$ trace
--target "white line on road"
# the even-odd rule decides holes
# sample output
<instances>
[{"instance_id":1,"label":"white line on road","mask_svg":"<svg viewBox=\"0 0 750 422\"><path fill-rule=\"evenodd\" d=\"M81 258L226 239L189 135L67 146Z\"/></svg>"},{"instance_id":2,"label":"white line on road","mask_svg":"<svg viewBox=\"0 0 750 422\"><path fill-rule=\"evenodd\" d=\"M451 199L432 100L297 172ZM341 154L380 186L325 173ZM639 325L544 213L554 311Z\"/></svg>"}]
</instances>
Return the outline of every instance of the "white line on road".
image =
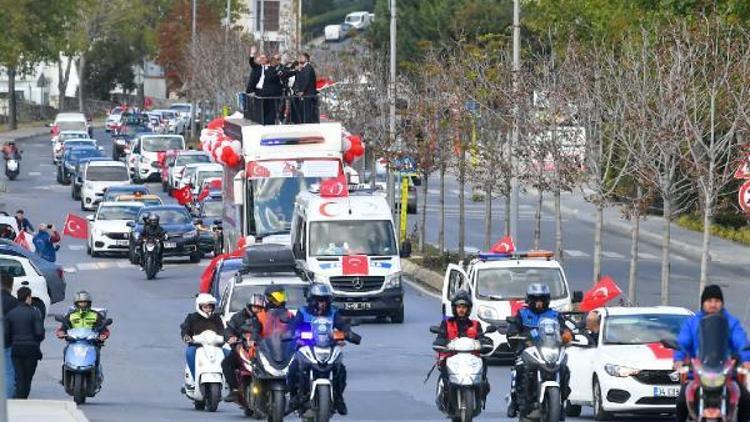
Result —
<instances>
[{"instance_id":1,"label":"white line on road","mask_svg":"<svg viewBox=\"0 0 750 422\"><path fill-rule=\"evenodd\" d=\"M404 279L404 281L412 287L424 294L437 299L441 299L441 295L435 292L427 290L427 289L420 285L420 284L408 279Z\"/></svg>"},{"instance_id":2,"label":"white line on road","mask_svg":"<svg viewBox=\"0 0 750 422\"><path fill-rule=\"evenodd\" d=\"M94 270L98 269L97 263L92 262L88 262L86 263L80 263L76 265L77 269L80 271Z\"/></svg>"},{"instance_id":3,"label":"white line on road","mask_svg":"<svg viewBox=\"0 0 750 422\"><path fill-rule=\"evenodd\" d=\"M40 176L41 174L41 172L30 172L29 171L28 176Z\"/></svg>"},{"instance_id":4,"label":"white line on road","mask_svg":"<svg viewBox=\"0 0 750 422\"><path fill-rule=\"evenodd\" d=\"M660 259L657 255L651 254L649 253L639 252L638 256L640 260L641 259L656 260Z\"/></svg>"},{"instance_id":5,"label":"white line on road","mask_svg":"<svg viewBox=\"0 0 750 422\"><path fill-rule=\"evenodd\" d=\"M68 245L68 249L74 251L80 251L84 249L84 246L82 245Z\"/></svg>"},{"instance_id":6,"label":"white line on road","mask_svg":"<svg viewBox=\"0 0 750 422\"><path fill-rule=\"evenodd\" d=\"M588 253L578 250L564 250L564 252L572 257L588 257L589 255Z\"/></svg>"},{"instance_id":7,"label":"white line on road","mask_svg":"<svg viewBox=\"0 0 750 422\"><path fill-rule=\"evenodd\" d=\"M133 266L129 261L119 261L115 264L120 268L129 268Z\"/></svg>"},{"instance_id":8,"label":"white line on road","mask_svg":"<svg viewBox=\"0 0 750 422\"><path fill-rule=\"evenodd\" d=\"M625 257L625 256L619 253L615 252L603 251L601 255L607 258L620 259L626 258Z\"/></svg>"},{"instance_id":9,"label":"white line on road","mask_svg":"<svg viewBox=\"0 0 750 422\"><path fill-rule=\"evenodd\" d=\"M64 272L69 273L73 273L77 272L77 271L75 267L65 267L63 270Z\"/></svg>"},{"instance_id":10,"label":"white line on road","mask_svg":"<svg viewBox=\"0 0 750 422\"><path fill-rule=\"evenodd\" d=\"M112 268L116 264L112 262L97 262L96 265L98 269L103 269Z\"/></svg>"}]
</instances>

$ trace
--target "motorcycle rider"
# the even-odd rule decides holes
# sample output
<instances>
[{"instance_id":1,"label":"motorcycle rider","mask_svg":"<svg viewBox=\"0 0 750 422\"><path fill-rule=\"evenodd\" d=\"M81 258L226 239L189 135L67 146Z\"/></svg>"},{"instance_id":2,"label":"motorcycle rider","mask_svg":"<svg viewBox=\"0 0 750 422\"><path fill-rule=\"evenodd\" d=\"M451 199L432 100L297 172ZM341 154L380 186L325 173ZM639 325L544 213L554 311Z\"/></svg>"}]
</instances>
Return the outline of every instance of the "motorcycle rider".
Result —
<instances>
[{"instance_id":1,"label":"motorcycle rider","mask_svg":"<svg viewBox=\"0 0 750 422\"><path fill-rule=\"evenodd\" d=\"M262 338L263 330L263 324L266 318L266 299L264 295L259 293L255 293L251 297L244 309L234 314L227 324L224 335L227 342L231 347L240 342L246 333L251 333L252 342ZM235 350L229 357L222 362L222 368L226 379L231 391L226 401L234 401L239 393L239 387L237 378L234 372L238 369L238 365L240 358Z\"/></svg>"},{"instance_id":2,"label":"motorcycle rider","mask_svg":"<svg viewBox=\"0 0 750 422\"><path fill-rule=\"evenodd\" d=\"M96 360L97 372L101 382L100 359L100 350L101 346L108 338L110 334L109 330L104 324L104 316L99 312L92 309L92 297L87 291L81 290L74 295L74 308L65 315L64 321L56 331L56 336L60 339L65 339L68 330L78 328L86 328L94 330L98 330L98 334L96 348L97 356Z\"/></svg>"},{"instance_id":3,"label":"motorcycle rider","mask_svg":"<svg viewBox=\"0 0 750 422\"><path fill-rule=\"evenodd\" d=\"M307 305L300 308L292 320L291 325L297 334L303 327L309 327L316 317L327 317L333 321L333 328L346 334L350 332L351 328L336 307L332 306L333 294L331 287L325 284L316 283L311 286L307 298ZM300 392L308 391L309 385L303 384L309 380L306 376L310 368L302 367L303 361L298 359L298 364L290 368L289 378L291 394L293 398L294 408L299 407L305 399ZM345 365L341 362L333 371L333 390L335 410L342 415L346 415L348 410L344 400L344 391L346 387L347 374Z\"/></svg>"},{"instance_id":4,"label":"motorcycle rider","mask_svg":"<svg viewBox=\"0 0 750 422\"><path fill-rule=\"evenodd\" d=\"M728 340L731 354L739 357L743 368L750 369L750 352L743 350L747 343L747 336L740 322L724 308L723 292L718 285L707 285L701 295L701 310L683 324L677 339L680 349L674 353L674 370L680 369L688 359L698 356L700 348L699 339L700 320L707 315L722 313L728 322L730 334ZM737 421L742 422L750 421L750 396L744 383L738 383L740 390L740 399L738 404ZM683 385L677 400L676 414L678 422L687 421L688 415L685 386Z\"/></svg>"},{"instance_id":5,"label":"motorcycle rider","mask_svg":"<svg viewBox=\"0 0 750 422\"><path fill-rule=\"evenodd\" d=\"M146 239L153 238L158 240L157 253L157 261L159 270L161 270L163 266L163 245L162 241L166 239L167 235L166 231L160 226L159 222L160 218L158 214L152 212L144 216L144 226L141 235L141 242L144 242ZM145 262L143 254L141 254L141 270L143 270L143 265Z\"/></svg>"},{"instance_id":6,"label":"motorcycle rider","mask_svg":"<svg viewBox=\"0 0 750 422\"><path fill-rule=\"evenodd\" d=\"M443 320L440 325L441 333L437 335L433 345L444 346L448 344L453 339L461 337L466 337L478 340L483 343L492 343L492 340L485 336L481 325L477 320L470 318L473 303L470 294L465 290L458 290L451 300L451 308L453 316ZM452 353L439 353L437 365L439 369L443 386L447 386L449 382L446 364L446 359L454 354ZM484 393L481 400L485 399L490 390L490 386L486 376L487 368L485 364L483 373ZM447 398L445 394L446 389L444 387L440 393L440 398L443 408L447 407Z\"/></svg>"},{"instance_id":7,"label":"motorcycle rider","mask_svg":"<svg viewBox=\"0 0 750 422\"><path fill-rule=\"evenodd\" d=\"M195 362L197 346L190 344L192 337L201 333L207 330L211 330L218 334L223 334L225 328L220 316L214 312L216 304L216 299L212 295L205 293L200 293L195 300L195 306L196 312L189 313L183 322L180 326L182 340L189 345L186 347L186 360L192 376L195 377ZM225 356L229 353L224 348Z\"/></svg>"},{"instance_id":8,"label":"motorcycle rider","mask_svg":"<svg viewBox=\"0 0 750 422\"><path fill-rule=\"evenodd\" d=\"M563 319L559 312L549 307L551 296L549 287L545 284L535 283L528 285L525 306L518 310L515 316L515 322L509 324L507 336L522 336L532 339L537 335L536 331L540 320L546 318L558 320L560 327L563 344L572 340L572 332L567 328ZM524 380L527 371L520 353L527 347L527 341L515 341L516 357L515 367L511 370L511 385L510 400L507 411L507 416L513 418L517 416L518 409L524 407L526 399L534 395L529 389L529 383L521 382L521 394L517 394L518 380ZM560 382L563 404L570 393L569 382L569 373L566 365L560 368ZM562 412L560 417L564 419L565 412Z\"/></svg>"},{"instance_id":9,"label":"motorcycle rider","mask_svg":"<svg viewBox=\"0 0 750 422\"><path fill-rule=\"evenodd\" d=\"M9 141L4 144L2 148L3 157L6 161L12 158L16 159L20 159L20 154L18 149L14 141Z\"/></svg>"}]
</instances>

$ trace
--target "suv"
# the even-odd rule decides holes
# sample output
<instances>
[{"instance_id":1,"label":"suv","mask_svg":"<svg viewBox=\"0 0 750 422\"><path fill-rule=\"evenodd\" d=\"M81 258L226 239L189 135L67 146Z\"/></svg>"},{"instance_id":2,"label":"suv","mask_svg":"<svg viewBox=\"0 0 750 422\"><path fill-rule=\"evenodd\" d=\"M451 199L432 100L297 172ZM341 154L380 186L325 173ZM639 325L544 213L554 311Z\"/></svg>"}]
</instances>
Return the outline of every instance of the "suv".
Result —
<instances>
[{"instance_id":1,"label":"suv","mask_svg":"<svg viewBox=\"0 0 750 422\"><path fill-rule=\"evenodd\" d=\"M71 199L78 201L82 198L80 195L83 182L83 176L86 165L90 162L95 161L108 161L111 159L104 157L89 157L80 159L76 165L74 174L72 178L71 189Z\"/></svg>"},{"instance_id":2,"label":"suv","mask_svg":"<svg viewBox=\"0 0 750 422\"><path fill-rule=\"evenodd\" d=\"M110 161L98 161L90 162L85 168L82 180L81 198L80 202L82 210L94 210L96 206L103 199L105 189L111 186L126 185L131 184L126 167L122 162L109 160Z\"/></svg>"},{"instance_id":3,"label":"suv","mask_svg":"<svg viewBox=\"0 0 750 422\"><path fill-rule=\"evenodd\" d=\"M516 311L524 305L528 285L535 283L547 284L551 293L550 307L559 311L571 311L572 304L581 301L583 293L579 291L571 292L563 269L559 262L553 259L554 253L547 251L527 251L508 254L480 253L478 257L471 260L465 269L462 265L449 264L445 274L441 297L443 315L447 317L452 316L450 300L458 290L466 290L470 293L473 303L471 316L479 321L484 329L490 324L499 327L507 327L506 318L515 315ZM487 335L493 340L494 348L492 358L509 359L514 356L505 336L498 331Z\"/></svg>"},{"instance_id":4,"label":"suv","mask_svg":"<svg viewBox=\"0 0 750 422\"><path fill-rule=\"evenodd\" d=\"M161 180L160 173L159 153L169 150L185 150L185 139L180 135L158 134L141 134L135 138L131 146L127 162L133 181L137 183L144 182Z\"/></svg>"},{"instance_id":5,"label":"suv","mask_svg":"<svg viewBox=\"0 0 750 422\"><path fill-rule=\"evenodd\" d=\"M57 182L65 185L69 184L75 172L76 165L80 159L94 157L103 157L103 154L100 148L92 146L77 146L65 150L65 152L57 168Z\"/></svg>"},{"instance_id":6,"label":"suv","mask_svg":"<svg viewBox=\"0 0 750 422\"><path fill-rule=\"evenodd\" d=\"M136 246L140 245L140 235L143 229L143 218L148 213L154 213L160 216L160 226L167 232L168 238L164 242L163 257L189 257L192 264L200 261L203 255L198 246L199 234L190 216L184 207L176 205L161 206L145 207L141 209L135 221L127 224L131 229L129 247L129 256L132 263L136 264L140 262L140 249Z\"/></svg>"}]
</instances>

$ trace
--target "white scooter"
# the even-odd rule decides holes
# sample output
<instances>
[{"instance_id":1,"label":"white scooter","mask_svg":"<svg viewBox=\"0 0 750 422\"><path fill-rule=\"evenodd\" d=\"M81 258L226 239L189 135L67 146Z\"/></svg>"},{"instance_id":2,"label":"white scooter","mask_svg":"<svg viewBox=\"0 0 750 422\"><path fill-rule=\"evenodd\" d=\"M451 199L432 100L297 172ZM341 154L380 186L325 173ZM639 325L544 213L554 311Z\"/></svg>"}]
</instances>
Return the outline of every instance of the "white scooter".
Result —
<instances>
[{"instance_id":1,"label":"white scooter","mask_svg":"<svg viewBox=\"0 0 750 422\"><path fill-rule=\"evenodd\" d=\"M210 329L192 337L191 345L197 346L195 362L195 379L192 375L186 363L185 370L185 384L182 392L192 401L196 410L206 410L210 412L215 412L222 397L225 386L225 382L221 365L225 355L223 350L224 338Z\"/></svg>"},{"instance_id":2,"label":"white scooter","mask_svg":"<svg viewBox=\"0 0 750 422\"><path fill-rule=\"evenodd\" d=\"M440 353L454 353L449 357L445 361L449 384L444 386L442 377L438 377L437 394L436 401L439 409L454 421L469 422L479 415L484 407L485 403L486 388L484 384L485 361L478 353L491 353L493 348L491 344L483 344L478 340L467 337L459 337L452 340L445 345L433 345L433 349ZM441 328L435 326L430 328L431 333L441 334ZM496 327L488 326L485 332L488 333L496 331Z\"/></svg>"},{"instance_id":3,"label":"white scooter","mask_svg":"<svg viewBox=\"0 0 750 422\"><path fill-rule=\"evenodd\" d=\"M14 158L10 158L5 161L6 166L5 173L9 180L13 180L19 175L20 171L20 164L18 159Z\"/></svg>"}]
</instances>

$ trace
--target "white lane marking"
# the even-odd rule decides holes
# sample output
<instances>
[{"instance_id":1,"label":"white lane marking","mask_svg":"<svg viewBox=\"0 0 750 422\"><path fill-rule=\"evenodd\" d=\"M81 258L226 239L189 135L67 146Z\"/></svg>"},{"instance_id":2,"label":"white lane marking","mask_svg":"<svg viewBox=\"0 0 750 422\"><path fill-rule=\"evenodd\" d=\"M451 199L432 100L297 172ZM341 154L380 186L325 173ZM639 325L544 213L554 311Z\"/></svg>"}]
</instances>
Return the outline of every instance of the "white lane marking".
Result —
<instances>
[{"instance_id":1,"label":"white lane marking","mask_svg":"<svg viewBox=\"0 0 750 422\"><path fill-rule=\"evenodd\" d=\"M591 256L587 253L579 250L564 250L564 253L571 256L572 257L586 257Z\"/></svg>"},{"instance_id":2,"label":"white lane marking","mask_svg":"<svg viewBox=\"0 0 750 422\"><path fill-rule=\"evenodd\" d=\"M439 300L441 299L441 295L435 292L428 290L420 285L420 284L408 279L404 279L404 281L412 287L424 294L432 297Z\"/></svg>"},{"instance_id":3,"label":"white lane marking","mask_svg":"<svg viewBox=\"0 0 750 422\"><path fill-rule=\"evenodd\" d=\"M56 167L56 165L47 163L43 163L38 165L41 167Z\"/></svg>"},{"instance_id":4,"label":"white lane marking","mask_svg":"<svg viewBox=\"0 0 750 422\"><path fill-rule=\"evenodd\" d=\"M133 263L132 265L129 261L119 261L115 264L120 268L128 268L133 267Z\"/></svg>"},{"instance_id":5,"label":"white lane marking","mask_svg":"<svg viewBox=\"0 0 750 422\"><path fill-rule=\"evenodd\" d=\"M36 172L36 171L34 172L30 172L29 171L28 176L41 176L41 172Z\"/></svg>"},{"instance_id":6,"label":"white lane marking","mask_svg":"<svg viewBox=\"0 0 750 422\"><path fill-rule=\"evenodd\" d=\"M207 267L210 263L210 261L205 260L203 260L196 264L200 267Z\"/></svg>"},{"instance_id":7,"label":"white lane marking","mask_svg":"<svg viewBox=\"0 0 750 422\"><path fill-rule=\"evenodd\" d=\"M103 269L112 268L116 264L112 262L97 262L96 265L98 269Z\"/></svg>"},{"instance_id":8,"label":"white lane marking","mask_svg":"<svg viewBox=\"0 0 750 422\"><path fill-rule=\"evenodd\" d=\"M82 245L68 245L68 249L74 251L80 251L84 249L84 246Z\"/></svg>"},{"instance_id":9,"label":"white lane marking","mask_svg":"<svg viewBox=\"0 0 750 422\"><path fill-rule=\"evenodd\" d=\"M79 271L83 271L92 270L98 269L97 263L92 262L88 262L86 263L80 263L76 265Z\"/></svg>"},{"instance_id":10,"label":"white lane marking","mask_svg":"<svg viewBox=\"0 0 750 422\"><path fill-rule=\"evenodd\" d=\"M688 259L682 256L678 255L671 255L671 257L673 260L682 261L687 261Z\"/></svg>"},{"instance_id":11,"label":"white lane marking","mask_svg":"<svg viewBox=\"0 0 750 422\"><path fill-rule=\"evenodd\" d=\"M622 254L615 252L603 251L601 255L607 258L620 259L626 258Z\"/></svg>"},{"instance_id":12,"label":"white lane marking","mask_svg":"<svg viewBox=\"0 0 750 422\"><path fill-rule=\"evenodd\" d=\"M657 260L661 258L660 257L656 255L648 253L641 252L640 251L638 255L639 259Z\"/></svg>"},{"instance_id":13,"label":"white lane marking","mask_svg":"<svg viewBox=\"0 0 750 422\"><path fill-rule=\"evenodd\" d=\"M75 267L66 267L63 269L65 273L73 273L77 272L77 271Z\"/></svg>"}]
</instances>

